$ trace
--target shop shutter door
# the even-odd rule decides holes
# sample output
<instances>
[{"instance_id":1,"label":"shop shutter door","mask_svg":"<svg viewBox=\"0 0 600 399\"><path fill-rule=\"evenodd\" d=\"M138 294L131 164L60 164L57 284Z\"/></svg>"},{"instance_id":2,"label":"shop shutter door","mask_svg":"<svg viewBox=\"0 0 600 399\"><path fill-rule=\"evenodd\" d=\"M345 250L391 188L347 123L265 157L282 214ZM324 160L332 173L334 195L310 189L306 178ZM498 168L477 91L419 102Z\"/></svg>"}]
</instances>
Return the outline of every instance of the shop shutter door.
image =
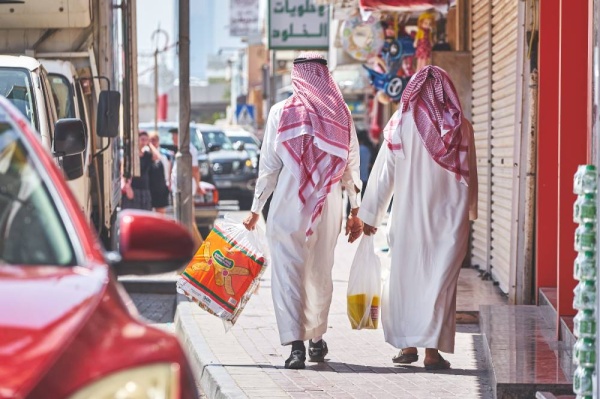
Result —
<instances>
[{"instance_id":1,"label":"shop shutter door","mask_svg":"<svg viewBox=\"0 0 600 399\"><path fill-rule=\"evenodd\" d=\"M517 35L518 27L517 10L518 0L492 0L492 53L491 124L490 142L491 146L491 227L490 267L492 276L498 283L503 292L509 291L512 193L513 183L513 159L515 128L516 85L517 49Z\"/></svg>"},{"instance_id":2,"label":"shop shutter door","mask_svg":"<svg viewBox=\"0 0 600 399\"><path fill-rule=\"evenodd\" d=\"M491 0L473 0L471 12L472 28L472 119L477 157L477 169L479 186L478 219L473 222L471 250L471 264L477 266L482 270L489 272L490 246L491 242L490 229L490 213L489 209L490 195L490 141L491 85L491 41L492 35L491 22Z\"/></svg>"}]
</instances>

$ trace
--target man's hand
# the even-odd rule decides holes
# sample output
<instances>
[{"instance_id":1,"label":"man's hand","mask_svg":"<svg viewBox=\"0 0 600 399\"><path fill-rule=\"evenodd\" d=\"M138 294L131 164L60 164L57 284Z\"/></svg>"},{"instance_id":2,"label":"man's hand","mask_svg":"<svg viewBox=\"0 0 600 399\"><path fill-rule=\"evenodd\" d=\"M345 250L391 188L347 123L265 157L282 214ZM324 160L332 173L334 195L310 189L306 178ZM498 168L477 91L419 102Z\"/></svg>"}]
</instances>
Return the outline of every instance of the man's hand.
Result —
<instances>
[{"instance_id":1,"label":"man's hand","mask_svg":"<svg viewBox=\"0 0 600 399\"><path fill-rule=\"evenodd\" d=\"M354 208L356 209L352 209L351 213L348 217L346 224L346 230L345 235L349 236L347 241L351 243L360 237L363 227L363 223L361 219L357 216L356 216L358 212L358 208Z\"/></svg>"},{"instance_id":2,"label":"man's hand","mask_svg":"<svg viewBox=\"0 0 600 399\"><path fill-rule=\"evenodd\" d=\"M207 194L206 193L206 192L202 187L200 183L198 183L197 186L196 194L201 195Z\"/></svg>"},{"instance_id":3,"label":"man's hand","mask_svg":"<svg viewBox=\"0 0 600 399\"><path fill-rule=\"evenodd\" d=\"M260 215L256 213L252 212L251 212L249 216L243 221L243 225L245 226L247 230L254 230L259 219Z\"/></svg>"},{"instance_id":4,"label":"man's hand","mask_svg":"<svg viewBox=\"0 0 600 399\"><path fill-rule=\"evenodd\" d=\"M365 223L364 224L363 231L365 235L369 236L376 233L377 232L377 228L374 227Z\"/></svg>"}]
</instances>

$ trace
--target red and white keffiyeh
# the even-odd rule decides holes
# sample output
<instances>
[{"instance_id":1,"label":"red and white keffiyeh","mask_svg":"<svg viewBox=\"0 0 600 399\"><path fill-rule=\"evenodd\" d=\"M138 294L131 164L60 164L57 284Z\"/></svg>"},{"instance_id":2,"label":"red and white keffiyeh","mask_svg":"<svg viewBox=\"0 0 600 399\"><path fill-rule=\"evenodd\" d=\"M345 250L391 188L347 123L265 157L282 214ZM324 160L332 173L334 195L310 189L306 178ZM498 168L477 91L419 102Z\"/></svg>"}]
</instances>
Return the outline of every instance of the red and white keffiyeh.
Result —
<instances>
[{"instance_id":1,"label":"red and white keffiyeh","mask_svg":"<svg viewBox=\"0 0 600 399\"><path fill-rule=\"evenodd\" d=\"M401 101L401 107L391 118L384 130L384 136L389 149L395 152L402 151L402 144L400 134L403 113L410 111L422 141L432 158L445 169L456 176L456 179L468 186L469 175L468 158L468 135L462 133L462 109L455 88L446 72L441 68L434 66L427 66L414 75L404 90Z\"/></svg>"},{"instance_id":2,"label":"red and white keffiyeh","mask_svg":"<svg viewBox=\"0 0 600 399\"><path fill-rule=\"evenodd\" d=\"M286 101L281 116L276 142L287 150L282 152L281 156L284 163L288 166L299 183L299 196L302 210L312 211L310 221L306 233L308 238L313 232L312 228L321 214L326 197L333 185L340 181L346 166L349 152L351 116L340 91L330 74L327 66L316 62L294 63L291 75L294 94ZM319 53L302 53L301 58L323 58Z\"/></svg>"}]
</instances>

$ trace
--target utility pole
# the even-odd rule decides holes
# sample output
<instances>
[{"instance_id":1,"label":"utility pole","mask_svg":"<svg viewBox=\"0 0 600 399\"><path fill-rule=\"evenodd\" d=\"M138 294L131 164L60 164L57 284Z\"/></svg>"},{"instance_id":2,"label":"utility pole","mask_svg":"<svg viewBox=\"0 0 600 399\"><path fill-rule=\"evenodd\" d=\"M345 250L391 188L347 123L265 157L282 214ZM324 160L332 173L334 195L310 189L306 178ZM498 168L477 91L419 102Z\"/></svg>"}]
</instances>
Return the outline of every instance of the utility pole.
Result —
<instances>
[{"instance_id":1,"label":"utility pole","mask_svg":"<svg viewBox=\"0 0 600 399\"><path fill-rule=\"evenodd\" d=\"M187 227L191 233L194 221L193 212L192 175L192 161L190 151L190 110L191 106L189 80L190 80L190 40L189 36L190 14L189 15L190 7L189 0L179 0L179 37L178 41L179 45L179 117L178 152L175 158L177 165L177 191L175 197L175 214L178 221Z\"/></svg>"},{"instance_id":2,"label":"utility pole","mask_svg":"<svg viewBox=\"0 0 600 399\"><path fill-rule=\"evenodd\" d=\"M155 40L156 35L160 33L164 35L165 39L165 43L163 48L159 50L158 39L155 43L154 60L154 131L158 133L158 116L159 110L158 106L159 102L159 75L158 58L160 53L167 50L169 40L168 33L159 27L152 33L151 40Z\"/></svg>"}]
</instances>

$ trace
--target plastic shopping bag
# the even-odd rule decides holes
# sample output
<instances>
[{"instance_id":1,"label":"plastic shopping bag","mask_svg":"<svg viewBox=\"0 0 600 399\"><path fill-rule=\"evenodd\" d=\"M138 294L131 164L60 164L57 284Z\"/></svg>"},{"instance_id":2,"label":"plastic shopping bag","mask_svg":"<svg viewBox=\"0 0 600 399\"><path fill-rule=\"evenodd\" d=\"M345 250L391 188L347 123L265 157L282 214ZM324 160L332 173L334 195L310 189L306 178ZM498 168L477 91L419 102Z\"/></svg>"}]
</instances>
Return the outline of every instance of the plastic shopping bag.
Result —
<instances>
[{"instance_id":1,"label":"plastic shopping bag","mask_svg":"<svg viewBox=\"0 0 600 399\"><path fill-rule=\"evenodd\" d=\"M241 223L226 219L219 221L206 238L202 245L177 281L178 291L184 294L205 310L217 316L233 325L239 316L247 302L258 286L260 278L267 266L267 255L264 234L258 228L249 232Z\"/></svg>"},{"instance_id":2,"label":"plastic shopping bag","mask_svg":"<svg viewBox=\"0 0 600 399\"><path fill-rule=\"evenodd\" d=\"M363 236L359 245L352 264L350 272L347 294L347 312L351 325L352 329L378 329L380 299L381 293L381 263L379 257L375 252L373 235L370 236Z\"/></svg>"}]
</instances>

